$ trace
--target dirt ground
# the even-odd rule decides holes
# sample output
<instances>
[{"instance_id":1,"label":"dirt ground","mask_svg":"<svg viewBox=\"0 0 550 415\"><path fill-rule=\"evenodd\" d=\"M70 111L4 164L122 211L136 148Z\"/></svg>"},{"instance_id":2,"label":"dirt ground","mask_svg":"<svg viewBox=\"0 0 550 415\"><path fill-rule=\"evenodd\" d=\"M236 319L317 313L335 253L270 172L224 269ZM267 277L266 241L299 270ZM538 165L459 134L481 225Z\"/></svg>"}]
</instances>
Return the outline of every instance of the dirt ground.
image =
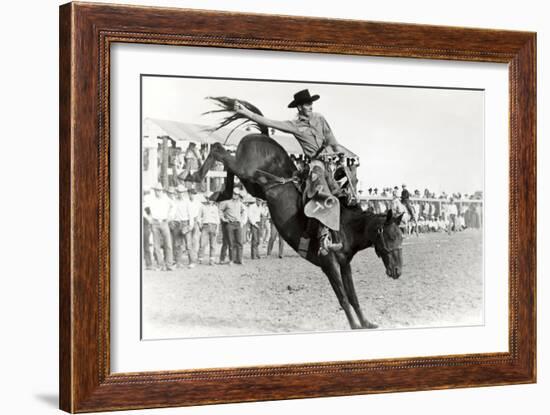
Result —
<instances>
[{"instance_id":1,"label":"dirt ground","mask_svg":"<svg viewBox=\"0 0 550 415\"><path fill-rule=\"evenodd\" d=\"M281 260L275 255L266 259L266 246L261 246L261 260L250 260L250 246L245 244L245 260L243 265L200 265L193 269L183 269L169 272L143 271L142 321L144 339L196 337L320 331L349 330L347 320L326 277L321 270L302 259L290 247L285 247L285 257ZM482 236L479 231L467 230L450 236L442 233L406 237L403 248L403 274L397 281L385 276L383 264L372 248L358 253L352 263L356 288L365 315L382 329L413 327L434 327L483 324Z\"/></svg>"}]
</instances>

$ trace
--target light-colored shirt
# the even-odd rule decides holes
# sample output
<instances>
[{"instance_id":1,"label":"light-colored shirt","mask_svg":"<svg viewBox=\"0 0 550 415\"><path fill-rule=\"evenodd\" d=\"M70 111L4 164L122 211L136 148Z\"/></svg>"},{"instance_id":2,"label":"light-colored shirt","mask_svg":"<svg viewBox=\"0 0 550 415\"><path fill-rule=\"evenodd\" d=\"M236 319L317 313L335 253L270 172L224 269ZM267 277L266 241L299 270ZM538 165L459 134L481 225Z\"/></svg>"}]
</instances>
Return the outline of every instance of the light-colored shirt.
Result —
<instances>
[{"instance_id":1,"label":"light-colored shirt","mask_svg":"<svg viewBox=\"0 0 550 415\"><path fill-rule=\"evenodd\" d=\"M240 201L231 199L232 200L227 200L220 203L220 211L222 214L223 220L227 222L241 222L244 216L245 212L245 208L244 204Z\"/></svg>"},{"instance_id":2,"label":"light-colored shirt","mask_svg":"<svg viewBox=\"0 0 550 415\"><path fill-rule=\"evenodd\" d=\"M322 115L317 113L313 113L308 117L299 114L294 120L284 121L269 120L264 117L254 114L249 115L251 119L261 124L266 124L271 127L276 129L293 135L301 146L306 156L313 157L324 144L335 144L336 140L328 123Z\"/></svg>"},{"instance_id":3,"label":"light-colored shirt","mask_svg":"<svg viewBox=\"0 0 550 415\"><path fill-rule=\"evenodd\" d=\"M176 200L173 202L172 213L172 219L176 221L189 221L188 201L184 199L180 200Z\"/></svg>"},{"instance_id":4,"label":"light-colored shirt","mask_svg":"<svg viewBox=\"0 0 550 415\"><path fill-rule=\"evenodd\" d=\"M243 203L243 208L244 206L243 212L242 212L240 221L242 226L246 225L248 222L248 210L247 206Z\"/></svg>"},{"instance_id":5,"label":"light-colored shirt","mask_svg":"<svg viewBox=\"0 0 550 415\"><path fill-rule=\"evenodd\" d=\"M170 210L172 207L172 201L165 195L161 195L163 196L153 198L149 200L149 207L151 211L151 215L153 219L158 220L167 220L169 216Z\"/></svg>"},{"instance_id":6,"label":"light-colored shirt","mask_svg":"<svg viewBox=\"0 0 550 415\"><path fill-rule=\"evenodd\" d=\"M254 225L257 225L260 221L263 210L262 206L258 206L255 202L249 206L247 211L248 217L248 222Z\"/></svg>"},{"instance_id":7,"label":"light-colored shirt","mask_svg":"<svg viewBox=\"0 0 550 415\"><path fill-rule=\"evenodd\" d=\"M200 222L203 224L217 224L220 222L220 218L218 208L215 204L211 205L209 204L205 204L201 207L200 216Z\"/></svg>"},{"instance_id":8,"label":"light-colored shirt","mask_svg":"<svg viewBox=\"0 0 550 415\"><path fill-rule=\"evenodd\" d=\"M455 203L449 203L447 206L447 212L449 215L454 214L452 215L457 215L458 211L457 207Z\"/></svg>"},{"instance_id":9,"label":"light-colored shirt","mask_svg":"<svg viewBox=\"0 0 550 415\"><path fill-rule=\"evenodd\" d=\"M188 203L189 220L192 222L196 219L199 219L200 212L202 207L202 203L196 199L192 200L194 201L189 200Z\"/></svg>"}]
</instances>

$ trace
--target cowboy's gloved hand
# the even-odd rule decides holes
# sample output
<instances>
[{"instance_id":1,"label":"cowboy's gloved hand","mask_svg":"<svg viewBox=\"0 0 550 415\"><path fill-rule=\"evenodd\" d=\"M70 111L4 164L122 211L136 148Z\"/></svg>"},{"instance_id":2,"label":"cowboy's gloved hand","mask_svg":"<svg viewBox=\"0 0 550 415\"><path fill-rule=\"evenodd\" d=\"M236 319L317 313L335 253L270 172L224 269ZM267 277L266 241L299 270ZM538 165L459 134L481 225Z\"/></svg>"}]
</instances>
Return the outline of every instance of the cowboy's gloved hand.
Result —
<instances>
[{"instance_id":1,"label":"cowboy's gloved hand","mask_svg":"<svg viewBox=\"0 0 550 415\"><path fill-rule=\"evenodd\" d=\"M244 116L244 111L245 109L243 105L238 102L240 101L236 100L235 99L234 107L235 108L233 108L236 113L243 114Z\"/></svg>"},{"instance_id":2,"label":"cowboy's gloved hand","mask_svg":"<svg viewBox=\"0 0 550 415\"><path fill-rule=\"evenodd\" d=\"M249 117L252 112L250 111L245 107L237 100L235 100L234 108L233 108L236 113Z\"/></svg>"}]
</instances>

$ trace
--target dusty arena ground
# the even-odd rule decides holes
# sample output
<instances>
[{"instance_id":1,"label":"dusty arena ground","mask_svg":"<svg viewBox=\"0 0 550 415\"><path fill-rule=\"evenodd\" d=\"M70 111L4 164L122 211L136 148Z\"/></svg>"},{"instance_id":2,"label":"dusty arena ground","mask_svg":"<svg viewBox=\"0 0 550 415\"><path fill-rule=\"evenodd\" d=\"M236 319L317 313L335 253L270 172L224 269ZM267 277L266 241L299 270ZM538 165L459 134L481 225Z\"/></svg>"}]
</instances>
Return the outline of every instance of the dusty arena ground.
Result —
<instances>
[{"instance_id":1,"label":"dusty arena ground","mask_svg":"<svg viewBox=\"0 0 550 415\"><path fill-rule=\"evenodd\" d=\"M262 259L250 261L249 245L245 245L245 265L201 265L191 270L185 269L168 272L143 271L142 321L144 339L319 331L348 330L349 326L326 277L321 270L303 260L287 246L284 259L265 257L265 246L261 246ZM378 324L380 328L428 327L483 324L482 240L480 231L467 230L450 236L442 233L406 237L403 248L404 269L400 279L393 280L385 275L382 263L371 249L358 253L352 263L356 288L363 310L368 318Z\"/></svg>"}]
</instances>

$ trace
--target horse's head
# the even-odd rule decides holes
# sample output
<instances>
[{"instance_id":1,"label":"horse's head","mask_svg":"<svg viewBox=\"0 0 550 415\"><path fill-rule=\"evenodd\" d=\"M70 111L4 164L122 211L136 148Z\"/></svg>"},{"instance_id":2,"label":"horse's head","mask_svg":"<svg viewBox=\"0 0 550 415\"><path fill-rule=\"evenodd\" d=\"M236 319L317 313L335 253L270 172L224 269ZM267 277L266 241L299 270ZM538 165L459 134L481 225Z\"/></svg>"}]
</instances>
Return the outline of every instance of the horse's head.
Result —
<instances>
[{"instance_id":1,"label":"horse's head","mask_svg":"<svg viewBox=\"0 0 550 415\"><path fill-rule=\"evenodd\" d=\"M402 270L402 233L399 227L403 214L395 216L390 208L386 215L385 221L377 227L374 243L375 252L382 260L386 269L386 274L391 278L396 279L400 277Z\"/></svg>"}]
</instances>

